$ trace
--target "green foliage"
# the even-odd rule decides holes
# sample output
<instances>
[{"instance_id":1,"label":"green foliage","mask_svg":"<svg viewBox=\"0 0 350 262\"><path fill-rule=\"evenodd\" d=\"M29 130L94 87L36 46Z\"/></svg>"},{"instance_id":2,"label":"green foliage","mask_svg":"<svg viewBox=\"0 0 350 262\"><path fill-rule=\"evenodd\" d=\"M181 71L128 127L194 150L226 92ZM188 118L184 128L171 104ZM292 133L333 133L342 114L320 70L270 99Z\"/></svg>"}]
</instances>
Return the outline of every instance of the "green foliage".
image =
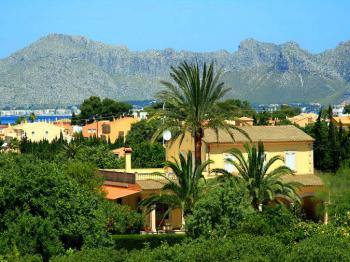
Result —
<instances>
[{"instance_id":1,"label":"green foliage","mask_svg":"<svg viewBox=\"0 0 350 262\"><path fill-rule=\"evenodd\" d=\"M222 98L223 99L230 89L225 87L223 82L221 82L221 72L215 72L213 61L208 67L205 63L201 69L198 63L194 64L190 64L183 62L177 67L171 67L170 76L174 82L161 81L165 88L165 90L159 93L158 97L165 106L163 110L158 111L155 117L162 121L153 137L156 138L165 130L171 131L174 139L178 137L183 138L188 132L194 137L195 151L195 162L197 166L201 164L201 153L202 139L204 135L204 129L209 128L214 130L223 129L231 133L232 127L240 131L237 127L233 127L225 121L227 116L224 111L218 105Z\"/></svg>"},{"instance_id":2,"label":"green foliage","mask_svg":"<svg viewBox=\"0 0 350 262\"><path fill-rule=\"evenodd\" d=\"M248 101L242 101L238 99L229 99L222 102L218 103L218 106L225 114L226 119L233 119L237 117L247 116L251 116L255 115L255 111L251 106Z\"/></svg>"},{"instance_id":3,"label":"green foliage","mask_svg":"<svg viewBox=\"0 0 350 262\"><path fill-rule=\"evenodd\" d=\"M146 262L151 261L207 261L231 261L235 260L244 261L283 261L285 258L285 250L283 245L276 240L270 237L253 237L246 235L238 235L231 239L221 239L209 240L199 239L178 244L170 247L167 245L162 245L161 247L154 249L147 248L140 251L135 251L130 253L125 261L139 261L141 260Z\"/></svg>"},{"instance_id":4,"label":"green foliage","mask_svg":"<svg viewBox=\"0 0 350 262\"><path fill-rule=\"evenodd\" d=\"M307 126L304 130L315 139L314 146L314 164L316 169L323 171L327 171L336 172L342 163L350 160L350 134L349 130L345 130L341 125L337 127L330 121L328 124L327 119L322 118L321 112L325 112L322 110L319 115L318 119L314 125ZM332 116L332 112L330 107L327 111L326 117L330 120Z\"/></svg>"},{"instance_id":5,"label":"green foliage","mask_svg":"<svg viewBox=\"0 0 350 262\"><path fill-rule=\"evenodd\" d=\"M342 227L350 227L350 190L349 192L350 184L350 175L349 173L350 169L348 163L344 163L342 167L334 174L323 174L322 178L326 185L328 192L320 193L323 200L327 202L327 209L329 213L331 223L337 226Z\"/></svg>"},{"instance_id":6,"label":"green foliage","mask_svg":"<svg viewBox=\"0 0 350 262\"><path fill-rule=\"evenodd\" d=\"M149 234L141 235L113 235L113 239L115 243L115 249L124 249L128 250L139 249L143 247L155 248L161 246L162 243L166 243L170 246L175 244L180 243L186 238L186 234L155 234L157 235Z\"/></svg>"},{"instance_id":7,"label":"green foliage","mask_svg":"<svg viewBox=\"0 0 350 262\"><path fill-rule=\"evenodd\" d=\"M281 120L286 118L287 117L292 117L300 114L301 113L301 109L298 107L293 107L286 105L281 105L281 107L276 111L272 112L272 117L275 118L281 119Z\"/></svg>"},{"instance_id":8,"label":"green foliage","mask_svg":"<svg viewBox=\"0 0 350 262\"><path fill-rule=\"evenodd\" d=\"M49 261L54 262L76 262L80 261L89 262L111 262L109 261L118 262L122 262L126 260L127 254L126 250L117 250L113 248L97 248L93 249L82 249L84 250L77 252L73 252L75 251L70 252L64 256L56 256Z\"/></svg>"},{"instance_id":9,"label":"green foliage","mask_svg":"<svg viewBox=\"0 0 350 262\"><path fill-rule=\"evenodd\" d=\"M101 145L97 146L81 146L77 152L76 155L75 159L76 159L82 162L86 162L95 164L97 167L102 168L120 168L123 164L123 160L119 159L113 154L108 146L109 145Z\"/></svg>"},{"instance_id":10,"label":"green foliage","mask_svg":"<svg viewBox=\"0 0 350 262\"><path fill-rule=\"evenodd\" d=\"M31 123L35 122L36 118L36 116L34 112L32 112L29 116L28 118Z\"/></svg>"},{"instance_id":11,"label":"green foliage","mask_svg":"<svg viewBox=\"0 0 350 262\"><path fill-rule=\"evenodd\" d=\"M254 125L260 125L258 126L265 125L269 125L269 119L271 118L271 114L267 112L263 111L265 112L261 112L254 116Z\"/></svg>"},{"instance_id":12,"label":"green foliage","mask_svg":"<svg viewBox=\"0 0 350 262\"><path fill-rule=\"evenodd\" d=\"M19 124L23 123L27 121L27 118L24 116L19 116L16 120L15 124Z\"/></svg>"},{"instance_id":13,"label":"green foliage","mask_svg":"<svg viewBox=\"0 0 350 262\"><path fill-rule=\"evenodd\" d=\"M84 124L93 120L93 118L108 118L112 120L114 116L116 118L129 113L132 108L130 104L113 100L108 98L101 100L101 98L96 96L92 96L89 98L84 100L80 107L81 112L80 115L75 115L72 119L72 124Z\"/></svg>"},{"instance_id":14,"label":"green foliage","mask_svg":"<svg viewBox=\"0 0 350 262\"><path fill-rule=\"evenodd\" d=\"M191 214L186 221L186 226L189 237L198 237L202 236L207 237L224 237L231 233L233 229L235 229L240 222L246 218L248 214L252 213L251 202L247 191L241 183L238 183L232 179L229 179L219 186L218 185L210 187L195 204Z\"/></svg>"},{"instance_id":15,"label":"green foliage","mask_svg":"<svg viewBox=\"0 0 350 262\"><path fill-rule=\"evenodd\" d=\"M235 177L237 180L242 179L244 180L251 199L252 206L256 209L258 209L260 205L276 200L276 195L287 197L298 202L301 201L300 200L296 191L301 184L294 182L282 182L281 177L285 175L293 175L292 170L285 166L281 165L273 170L272 167L276 162L280 161L284 162L282 156L275 156L266 161L265 156L265 152L263 143L259 142L257 147L254 145L245 144L244 148L247 153L247 159L239 149L234 148L230 152L236 160L230 158L224 160L234 165L241 177ZM227 177L232 177L232 174L223 169L215 169L216 172L222 173Z\"/></svg>"},{"instance_id":16,"label":"green foliage","mask_svg":"<svg viewBox=\"0 0 350 262\"><path fill-rule=\"evenodd\" d=\"M135 234L139 233L144 223L144 217L142 214L135 211L132 211L130 207L125 205L121 205L108 201L104 201L101 205L104 212L104 216L108 218L107 225L107 231L111 234Z\"/></svg>"},{"instance_id":17,"label":"green foliage","mask_svg":"<svg viewBox=\"0 0 350 262\"><path fill-rule=\"evenodd\" d=\"M126 145L131 147L134 148L138 143L139 145L140 141L151 142L152 138L158 127L161 123L161 120L142 120L138 122L132 125L132 126L126 137Z\"/></svg>"},{"instance_id":18,"label":"green foliage","mask_svg":"<svg viewBox=\"0 0 350 262\"><path fill-rule=\"evenodd\" d=\"M298 107L293 107L286 105L282 105L279 109L273 112L266 112L266 111L258 113L255 115L255 119L254 124L257 125L269 125L269 120L275 120L276 125L289 125L292 123L286 118L295 116L300 114L302 110Z\"/></svg>"},{"instance_id":19,"label":"green foliage","mask_svg":"<svg viewBox=\"0 0 350 262\"><path fill-rule=\"evenodd\" d=\"M83 167L81 163L70 161L65 164L57 164L39 160L30 155L20 155L0 154L0 250L0 254L7 256L18 252L19 256L39 254L46 260L53 255L62 254L67 248L78 249L82 247L95 247L112 245L111 233L127 233L136 231L140 228L141 216L123 207L116 205L105 200L97 188L92 189L96 182L92 166L85 166L84 170L78 171Z\"/></svg>"},{"instance_id":20,"label":"green foliage","mask_svg":"<svg viewBox=\"0 0 350 262\"><path fill-rule=\"evenodd\" d=\"M303 241L296 245L292 250L288 259L288 261L327 261L331 262L336 261L350 261L350 243L349 239L342 238L323 235L314 235L309 238Z\"/></svg>"},{"instance_id":21,"label":"green foliage","mask_svg":"<svg viewBox=\"0 0 350 262\"><path fill-rule=\"evenodd\" d=\"M102 184L103 180L102 176L98 176L96 168L95 165L91 163L85 162L81 162L77 160L68 160L64 167L64 171L66 175L74 179L80 186L85 187L88 189L93 190L99 189L99 188Z\"/></svg>"},{"instance_id":22,"label":"green foliage","mask_svg":"<svg viewBox=\"0 0 350 262\"><path fill-rule=\"evenodd\" d=\"M273 236L278 238L285 244L293 243L300 236L295 234L294 228L300 220L293 212L282 205L277 205L275 206L264 206L263 211L259 212L250 213L244 220L240 221L232 235L239 234L250 234L256 236Z\"/></svg>"},{"instance_id":23,"label":"green foliage","mask_svg":"<svg viewBox=\"0 0 350 262\"><path fill-rule=\"evenodd\" d=\"M346 114L350 114L350 104L348 104L344 106L344 110L343 113Z\"/></svg>"},{"instance_id":24,"label":"green foliage","mask_svg":"<svg viewBox=\"0 0 350 262\"><path fill-rule=\"evenodd\" d=\"M163 146L160 141L152 142L151 140L153 135L156 131L160 123L160 120L153 120L149 121L143 120L139 122L132 125L131 129L128 133L125 144L133 149L132 156L132 163L134 167L144 167L142 168L151 167L161 167L165 159L165 151Z\"/></svg>"},{"instance_id":25,"label":"green foliage","mask_svg":"<svg viewBox=\"0 0 350 262\"><path fill-rule=\"evenodd\" d=\"M132 163L133 167L138 168L157 168L162 167L165 160L165 151L163 145L158 143L140 142L139 144L133 147L132 158Z\"/></svg>"},{"instance_id":26,"label":"green foliage","mask_svg":"<svg viewBox=\"0 0 350 262\"><path fill-rule=\"evenodd\" d=\"M191 213L194 205L199 198L202 187L202 184L205 180L203 172L212 161L206 161L198 166L193 165L193 158L192 153L190 150L185 158L181 153L179 156L179 160L174 161L176 162L166 161L163 166L170 168L176 177L176 180L169 179L166 175L159 174L159 176L167 180L167 183L162 187L160 195L153 195L148 198L144 199L140 202L140 205L149 209L155 204L159 203L166 204L171 209L182 208L184 219Z\"/></svg>"},{"instance_id":27,"label":"green foliage","mask_svg":"<svg viewBox=\"0 0 350 262\"><path fill-rule=\"evenodd\" d=\"M99 168L117 168L122 167L123 161L115 156L110 150L111 146L104 141L95 137L91 138L84 138L77 136L69 143L65 142L62 137L49 142L45 140L37 142L32 142L26 138L22 139L19 145L20 151L23 154L29 154L34 156L39 159L57 162L58 163L64 162L68 159L74 159L86 163L93 164Z\"/></svg>"}]
</instances>

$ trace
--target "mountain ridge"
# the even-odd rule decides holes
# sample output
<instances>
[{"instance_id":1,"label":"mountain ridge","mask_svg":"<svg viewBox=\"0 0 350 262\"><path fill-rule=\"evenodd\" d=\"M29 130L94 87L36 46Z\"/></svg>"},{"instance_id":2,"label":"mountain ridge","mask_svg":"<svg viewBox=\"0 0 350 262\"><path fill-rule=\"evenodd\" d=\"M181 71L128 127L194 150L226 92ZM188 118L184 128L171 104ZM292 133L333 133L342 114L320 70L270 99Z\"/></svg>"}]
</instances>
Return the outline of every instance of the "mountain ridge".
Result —
<instances>
[{"instance_id":1,"label":"mountain ridge","mask_svg":"<svg viewBox=\"0 0 350 262\"><path fill-rule=\"evenodd\" d=\"M177 51L171 48L161 50L153 49L141 51L130 51L127 46L106 44L81 36L74 36L59 34L49 34L28 46L12 54L8 57L0 60L0 92L7 95L0 98L0 106L61 105L79 104L85 98L91 95L97 95L122 100L150 99L162 88L158 82L162 79L169 79L169 72L170 66L175 66L185 60L191 62L198 61L200 64L213 61L223 72L223 80L232 90L227 98L234 97L258 103L279 103L295 101L306 102L328 102L339 101L343 93L350 88L350 41L339 43L336 47L317 54L313 54L300 47L298 43L291 41L279 44L260 42L252 38L241 41L236 52L230 52L223 50L208 52L194 52L185 50Z\"/></svg>"}]
</instances>

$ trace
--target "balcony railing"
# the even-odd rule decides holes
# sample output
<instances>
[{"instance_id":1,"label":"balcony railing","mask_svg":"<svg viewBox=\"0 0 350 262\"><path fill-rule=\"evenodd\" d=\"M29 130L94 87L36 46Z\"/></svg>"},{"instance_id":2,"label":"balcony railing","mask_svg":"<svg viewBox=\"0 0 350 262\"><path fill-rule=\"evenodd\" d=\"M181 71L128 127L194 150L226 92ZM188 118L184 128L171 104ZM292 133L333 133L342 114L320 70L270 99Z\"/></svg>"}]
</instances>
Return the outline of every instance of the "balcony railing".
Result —
<instances>
[{"instance_id":1,"label":"balcony railing","mask_svg":"<svg viewBox=\"0 0 350 262\"><path fill-rule=\"evenodd\" d=\"M118 182L123 183L135 184L136 182L136 177L134 173L130 173L117 171L111 170L102 170L100 169L98 173L104 177L106 181Z\"/></svg>"},{"instance_id":2,"label":"balcony railing","mask_svg":"<svg viewBox=\"0 0 350 262\"><path fill-rule=\"evenodd\" d=\"M136 181L149 180L161 180L165 178L163 176L164 176L167 178L171 180L176 180L176 177L173 173L170 172L162 174L162 176L159 175L154 173L136 173Z\"/></svg>"}]
</instances>

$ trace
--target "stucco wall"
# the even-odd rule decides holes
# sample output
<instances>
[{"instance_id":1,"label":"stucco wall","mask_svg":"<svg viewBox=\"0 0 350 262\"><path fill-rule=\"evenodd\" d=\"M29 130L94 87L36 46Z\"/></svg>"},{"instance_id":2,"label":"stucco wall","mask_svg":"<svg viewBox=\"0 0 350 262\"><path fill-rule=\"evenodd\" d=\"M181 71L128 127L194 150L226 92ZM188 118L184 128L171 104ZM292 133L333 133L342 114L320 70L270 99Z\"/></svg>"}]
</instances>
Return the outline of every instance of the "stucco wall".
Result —
<instances>
[{"instance_id":1,"label":"stucco wall","mask_svg":"<svg viewBox=\"0 0 350 262\"><path fill-rule=\"evenodd\" d=\"M314 174L313 161L313 146L312 142L302 142L264 142L267 160L276 155L281 155L284 159L286 151L294 151L296 155L295 167L296 174ZM244 151L243 144L229 144L215 143L209 144L203 143L202 148L202 161L210 159L215 163L210 165L209 169L218 168L224 168L224 154L234 147ZM180 152L194 151L194 144L193 139L190 135L186 135L181 144L179 138L172 143L168 143L166 146L166 156L167 160L177 159ZM274 167L278 165L284 164L284 162L279 161ZM246 153L244 153L245 157Z\"/></svg>"},{"instance_id":2,"label":"stucco wall","mask_svg":"<svg viewBox=\"0 0 350 262\"><path fill-rule=\"evenodd\" d=\"M268 160L274 156L278 155L284 157L286 151L294 151L296 155L295 167L296 174L313 174L313 154L312 143L302 142L292 142L290 143L264 143L266 156L266 160ZM224 153L229 152L231 148L236 148L240 149L245 157L247 157L247 153L245 152L242 144L231 145L227 144L211 144L208 150L208 158L214 161L214 164L210 165L210 169L217 168L224 168L225 161L224 160L225 158ZM277 161L271 168L275 168L285 163L281 161Z\"/></svg>"}]
</instances>

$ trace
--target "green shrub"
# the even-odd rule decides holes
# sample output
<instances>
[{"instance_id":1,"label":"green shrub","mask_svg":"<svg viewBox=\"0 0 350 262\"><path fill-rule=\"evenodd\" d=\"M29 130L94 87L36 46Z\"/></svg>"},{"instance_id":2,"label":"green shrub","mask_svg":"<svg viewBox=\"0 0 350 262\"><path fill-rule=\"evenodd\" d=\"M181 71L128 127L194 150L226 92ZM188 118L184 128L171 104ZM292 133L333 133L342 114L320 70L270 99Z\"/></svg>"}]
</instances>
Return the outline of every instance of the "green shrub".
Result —
<instances>
[{"instance_id":1,"label":"green shrub","mask_svg":"<svg viewBox=\"0 0 350 262\"><path fill-rule=\"evenodd\" d=\"M236 232L243 233L251 234L257 236L275 236L279 238L280 235L283 236L282 239L285 244L292 242L293 236L289 236L289 234L299 220L289 209L282 205L277 205L275 206L264 206L263 212L258 212L252 213L247 216L245 220L240 222L237 227Z\"/></svg>"},{"instance_id":2,"label":"green shrub","mask_svg":"<svg viewBox=\"0 0 350 262\"><path fill-rule=\"evenodd\" d=\"M315 235L303 241L298 244L294 245L290 254L288 257L288 261L322 261L326 262L337 261L350 261L350 243L349 239L331 236L325 235Z\"/></svg>"},{"instance_id":3,"label":"green shrub","mask_svg":"<svg viewBox=\"0 0 350 262\"><path fill-rule=\"evenodd\" d=\"M131 210L129 206L117 204L113 202L105 201L102 204L102 209L104 213L103 216L108 218L107 225L107 231L111 234L132 234L139 233L144 223L144 219L143 215L133 210Z\"/></svg>"},{"instance_id":4,"label":"green shrub","mask_svg":"<svg viewBox=\"0 0 350 262\"><path fill-rule=\"evenodd\" d=\"M211 236L219 237L227 235L236 227L238 223L244 220L250 213L254 212L251 206L247 191L236 181L229 180L220 186L215 186L204 195L195 205L190 216L186 220L186 226L188 231L188 235L192 237L197 237L202 236L207 237Z\"/></svg>"},{"instance_id":5,"label":"green shrub","mask_svg":"<svg viewBox=\"0 0 350 262\"><path fill-rule=\"evenodd\" d=\"M109 261L118 262L125 261L127 254L127 252L122 250L117 250L109 248L99 248L95 249L83 249L82 251L74 252L67 252L70 253L64 256L57 256L50 260L52 262L77 262L81 261L92 262L111 262Z\"/></svg>"},{"instance_id":6,"label":"green shrub","mask_svg":"<svg viewBox=\"0 0 350 262\"><path fill-rule=\"evenodd\" d=\"M208 261L231 261L235 260L244 261L284 261L285 257L285 247L279 242L277 240L270 237L254 237L246 235L237 236L233 239L209 239L211 240L198 239L177 244L171 247L167 245L163 245L155 249L146 248L139 251L134 251L129 254L126 261L141 261L145 262L158 261Z\"/></svg>"},{"instance_id":7,"label":"green shrub","mask_svg":"<svg viewBox=\"0 0 350 262\"><path fill-rule=\"evenodd\" d=\"M166 243L171 246L175 244L183 241L187 236L183 234L146 234L144 235L136 234L134 235L114 235L113 237L115 244L115 249L124 249L129 250L136 249L140 249L146 246L151 248L155 248L159 246L163 243Z\"/></svg>"},{"instance_id":8,"label":"green shrub","mask_svg":"<svg viewBox=\"0 0 350 262\"><path fill-rule=\"evenodd\" d=\"M101 193L91 188L93 183L82 185L80 177L74 175L80 164L70 168L66 166L39 160L27 155L10 155L0 154L0 255L6 256L15 252L19 256L39 254L46 260L55 255L62 254L67 249L80 249L84 247L106 247L113 246L112 233L126 233L138 231L142 224L142 217L134 211L130 211L127 207L116 205L104 199Z\"/></svg>"}]
</instances>

